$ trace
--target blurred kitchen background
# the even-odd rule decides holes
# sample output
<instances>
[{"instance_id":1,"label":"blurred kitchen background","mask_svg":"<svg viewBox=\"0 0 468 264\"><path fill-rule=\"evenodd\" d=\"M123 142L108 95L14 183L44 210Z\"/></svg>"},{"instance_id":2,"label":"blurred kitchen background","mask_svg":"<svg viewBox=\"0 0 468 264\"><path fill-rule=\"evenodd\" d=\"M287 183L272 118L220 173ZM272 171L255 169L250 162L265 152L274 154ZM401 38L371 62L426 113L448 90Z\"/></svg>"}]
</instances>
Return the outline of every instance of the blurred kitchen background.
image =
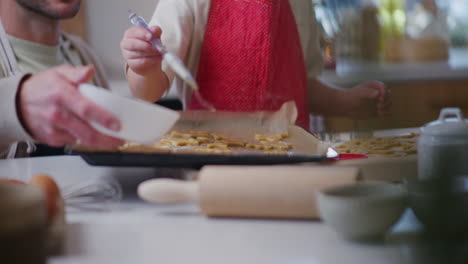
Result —
<instances>
[{"instance_id":1,"label":"blurred kitchen background","mask_svg":"<svg viewBox=\"0 0 468 264\"><path fill-rule=\"evenodd\" d=\"M325 67L320 79L347 88L368 80L381 80L391 89L394 99L393 115L386 120L353 120L345 118L327 118L324 123L326 131L342 131L410 127L417 127L437 118L442 107L460 107L466 115L468 108L468 0L292 0L296 1L313 1L316 5L316 15L320 25L322 34L321 38ZM95 1L83 0L83 7L79 16L65 24L65 30L78 34L87 40L104 62L111 80L111 85L122 92L127 90L124 74L124 62L120 54L119 44L125 30L129 27L128 12L130 8L149 20L158 0L103 0ZM165 100L172 105L176 102L174 93L170 93Z\"/></svg>"}]
</instances>

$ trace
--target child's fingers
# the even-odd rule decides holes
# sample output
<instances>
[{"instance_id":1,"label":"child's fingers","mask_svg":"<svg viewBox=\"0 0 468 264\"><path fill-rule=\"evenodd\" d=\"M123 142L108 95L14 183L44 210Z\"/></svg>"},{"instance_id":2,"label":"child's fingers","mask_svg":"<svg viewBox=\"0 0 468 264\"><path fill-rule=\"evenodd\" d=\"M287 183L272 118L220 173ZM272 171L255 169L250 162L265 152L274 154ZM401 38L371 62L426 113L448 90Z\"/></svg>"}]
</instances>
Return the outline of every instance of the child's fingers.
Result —
<instances>
[{"instance_id":1,"label":"child's fingers","mask_svg":"<svg viewBox=\"0 0 468 264\"><path fill-rule=\"evenodd\" d=\"M124 33L124 39L139 39L145 41L150 41L152 38L152 33L147 31L148 30L141 28L137 27L133 27L129 29Z\"/></svg>"},{"instance_id":2,"label":"child's fingers","mask_svg":"<svg viewBox=\"0 0 468 264\"><path fill-rule=\"evenodd\" d=\"M162 33L162 29L158 26L151 26L150 29L150 31L154 34L159 38L161 37Z\"/></svg>"},{"instance_id":3,"label":"child's fingers","mask_svg":"<svg viewBox=\"0 0 468 264\"><path fill-rule=\"evenodd\" d=\"M160 54L154 54L142 53L138 52L124 51L123 54L125 59L128 60L133 60L150 58L155 59L160 59L162 58Z\"/></svg>"},{"instance_id":4,"label":"child's fingers","mask_svg":"<svg viewBox=\"0 0 468 264\"><path fill-rule=\"evenodd\" d=\"M123 41L122 40L121 46L122 50L138 52L145 53L153 54L157 52L152 45L148 42L138 39L127 39Z\"/></svg>"}]
</instances>

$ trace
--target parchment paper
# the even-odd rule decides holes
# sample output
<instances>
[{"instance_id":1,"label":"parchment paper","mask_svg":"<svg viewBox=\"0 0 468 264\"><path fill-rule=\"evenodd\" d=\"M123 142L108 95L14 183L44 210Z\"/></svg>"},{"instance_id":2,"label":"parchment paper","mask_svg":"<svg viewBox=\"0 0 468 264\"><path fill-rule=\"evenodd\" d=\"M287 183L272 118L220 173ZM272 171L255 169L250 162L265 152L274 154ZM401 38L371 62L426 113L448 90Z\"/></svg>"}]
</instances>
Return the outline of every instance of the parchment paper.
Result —
<instances>
[{"instance_id":1,"label":"parchment paper","mask_svg":"<svg viewBox=\"0 0 468 264\"><path fill-rule=\"evenodd\" d=\"M206 131L215 134L221 135L233 140L243 141L254 144L259 144L255 139L255 134L278 133L288 133L289 137L283 140L293 145L292 150L288 151L288 154L302 154L325 155L330 144L320 141L314 136L298 126L294 125L297 118L297 110L295 102L291 101L286 103L277 111L237 112L181 111L181 117L174 126L171 131ZM93 152L93 151L116 152L127 152L125 151L95 149L78 145L73 148L78 151ZM187 146L185 147L177 147L173 150L173 154L192 152L197 146ZM153 150L151 145L139 146L137 151L141 149L145 153L159 153L164 152L164 149L158 150ZM263 155L263 151L245 149L233 150L233 154L256 153ZM197 153L196 154L203 155L203 153ZM135 153L135 151L127 151Z\"/></svg>"},{"instance_id":2,"label":"parchment paper","mask_svg":"<svg viewBox=\"0 0 468 264\"><path fill-rule=\"evenodd\" d=\"M288 133L289 137L283 140L293 145L293 149L288 153L295 154L314 154L325 155L327 151L329 144L319 141L317 138L300 127L294 125L298 115L296 105L292 100L283 104L283 106L277 111L239 112L230 112L188 111L181 112L181 117L171 130L182 131L188 131L192 130L199 131L204 131L225 136L231 139L252 143L256 143L255 138L255 134L276 133Z\"/></svg>"}]
</instances>

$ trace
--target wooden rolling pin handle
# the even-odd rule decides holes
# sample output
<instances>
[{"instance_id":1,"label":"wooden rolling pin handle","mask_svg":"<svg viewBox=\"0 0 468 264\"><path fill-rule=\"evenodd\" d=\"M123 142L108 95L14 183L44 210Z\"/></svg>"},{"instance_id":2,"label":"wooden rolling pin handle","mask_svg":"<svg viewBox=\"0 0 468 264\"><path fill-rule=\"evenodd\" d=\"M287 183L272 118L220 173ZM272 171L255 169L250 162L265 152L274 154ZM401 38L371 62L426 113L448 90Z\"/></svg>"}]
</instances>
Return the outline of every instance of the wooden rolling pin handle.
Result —
<instances>
[{"instance_id":1,"label":"wooden rolling pin handle","mask_svg":"<svg viewBox=\"0 0 468 264\"><path fill-rule=\"evenodd\" d=\"M138 189L139 196L144 200L157 203L169 203L192 202L197 203L204 214L211 217L290 218L295 219L318 219L319 215L316 204L316 192L324 188L338 185L355 184L359 179L360 173L359 169L350 167L298 166L206 166L199 173L199 181L192 182L170 179L154 179L141 183Z\"/></svg>"},{"instance_id":2,"label":"wooden rolling pin handle","mask_svg":"<svg viewBox=\"0 0 468 264\"><path fill-rule=\"evenodd\" d=\"M151 202L158 203L185 203L187 202L198 203L199 195L198 182L194 181L186 181L171 179L153 179L141 183L138 187L138 194L141 199Z\"/></svg>"}]
</instances>

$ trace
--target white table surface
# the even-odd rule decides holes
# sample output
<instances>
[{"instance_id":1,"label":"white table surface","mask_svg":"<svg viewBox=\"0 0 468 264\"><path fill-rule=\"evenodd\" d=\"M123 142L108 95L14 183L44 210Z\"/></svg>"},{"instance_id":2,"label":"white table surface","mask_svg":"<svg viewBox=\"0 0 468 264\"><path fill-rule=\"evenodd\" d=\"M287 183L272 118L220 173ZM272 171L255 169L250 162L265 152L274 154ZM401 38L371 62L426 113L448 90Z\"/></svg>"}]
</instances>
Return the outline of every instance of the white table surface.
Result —
<instances>
[{"instance_id":1,"label":"white table surface","mask_svg":"<svg viewBox=\"0 0 468 264\"><path fill-rule=\"evenodd\" d=\"M124 200L110 209L102 211L78 211L68 212L66 216L68 224L65 251L63 255L49 258L50 264L76 263L127 263L170 263L237 264L241 263L270 264L280 263L317 264L345 263L349 264L376 263L403 263L405 247L397 243L370 245L353 243L343 240L332 230L323 223L316 221L259 220L233 219L211 219L199 214L198 209L195 205L156 205L145 203L130 195L124 195ZM116 177L122 184L124 189L132 189L141 181L155 176L159 173L157 169L93 167L88 165L78 156L59 156L57 157L31 158L11 160L0 160L0 176L24 180L28 180L34 173L45 172L54 177L61 187L76 183ZM394 230L393 236L415 229L411 212L407 211Z\"/></svg>"}]
</instances>

